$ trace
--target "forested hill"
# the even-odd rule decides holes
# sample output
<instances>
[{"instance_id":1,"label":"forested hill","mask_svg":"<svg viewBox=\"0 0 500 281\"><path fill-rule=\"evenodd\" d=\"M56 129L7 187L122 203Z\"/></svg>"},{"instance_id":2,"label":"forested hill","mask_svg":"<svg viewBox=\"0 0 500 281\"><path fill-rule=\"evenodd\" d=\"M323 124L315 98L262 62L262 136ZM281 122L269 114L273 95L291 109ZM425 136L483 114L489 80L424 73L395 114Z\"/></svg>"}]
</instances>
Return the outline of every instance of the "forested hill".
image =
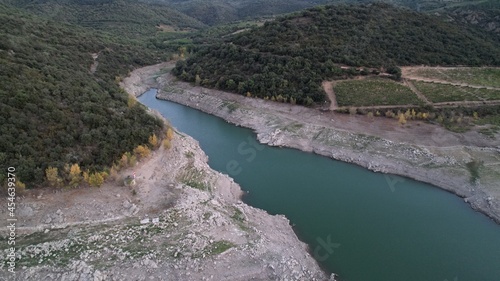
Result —
<instances>
[{"instance_id":1,"label":"forested hill","mask_svg":"<svg viewBox=\"0 0 500 281\"><path fill-rule=\"evenodd\" d=\"M111 37L36 17L19 11L14 8L0 4L0 169L5 172L0 174L0 184L4 184L7 168L11 166L16 168L16 177L31 187L43 183L47 166L57 167L61 172L65 165L79 164L83 170L100 171L109 166L126 151L130 151L139 144L147 143L150 135L161 130L162 125L160 121L148 115L143 107L128 101L128 95L119 88L115 80L119 76L125 76L129 70L140 65L149 65L164 60L168 57L133 43L125 45L115 42ZM92 74L91 67L94 62L91 54L98 54L96 71Z\"/></svg>"},{"instance_id":2,"label":"forested hill","mask_svg":"<svg viewBox=\"0 0 500 281\"><path fill-rule=\"evenodd\" d=\"M308 97L315 101L322 101L324 96L320 86L321 81L342 74L336 64L367 67L388 67L392 65L413 65L417 64L436 65L500 65L500 45L498 38L494 38L485 32L445 22L438 18L383 4L371 4L354 6L330 6L313 8L293 15L279 18L262 26L226 39L224 43L208 45L200 48L185 62L179 62L173 73L188 81L194 81L206 86L262 97L274 93L288 99L292 98L299 103L309 103Z\"/></svg>"},{"instance_id":3,"label":"forested hill","mask_svg":"<svg viewBox=\"0 0 500 281\"><path fill-rule=\"evenodd\" d=\"M460 23L464 23L477 26L500 36L500 1L496 0L490 0L486 1L482 1L478 3L473 3L467 2L458 7L444 7L440 13L447 17L447 18Z\"/></svg>"},{"instance_id":4,"label":"forested hill","mask_svg":"<svg viewBox=\"0 0 500 281\"><path fill-rule=\"evenodd\" d=\"M136 0L39 0L35 1L29 0L0 0L4 2L33 13L53 20L59 22L64 22L88 28L110 32L114 34L130 38L140 38L146 36L151 36L163 30L173 31L199 29L206 26L197 20L186 15L170 7L164 5L152 4L146 4Z\"/></svg>"},{"instance_id":5,"label":"forested hill","mask_svg":"<svg viewBox=\"0 0 500 281\"><path fill-rule=\"evenodd\" d=\"M251 19L259 17L288 13L323 4L330 2L338 2L338 0L310 0L306 1L302 0L180 0L143 0L150 3L161 3L178 10L209 25L228 23L233 21Z\"/></svg>"}]
</instances>

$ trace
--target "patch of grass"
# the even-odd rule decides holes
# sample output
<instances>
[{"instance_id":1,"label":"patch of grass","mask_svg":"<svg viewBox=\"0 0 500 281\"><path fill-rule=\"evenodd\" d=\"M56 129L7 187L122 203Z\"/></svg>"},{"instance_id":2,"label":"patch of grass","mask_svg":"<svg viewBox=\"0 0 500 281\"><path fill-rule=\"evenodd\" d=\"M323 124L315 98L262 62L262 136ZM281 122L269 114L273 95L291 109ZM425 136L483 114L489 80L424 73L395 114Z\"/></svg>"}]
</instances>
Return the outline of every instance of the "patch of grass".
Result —
<instances>
[{"instance_id":1,"label":"patch of grass","mask_svg":"<svg viewBox=\"0 0 500 281\"><path fill-rule=\"evenodd\" d=\"M500 127L496 126L492 126L494 127L484 128L483 128L477 131L480 133L491 138L495 138L495 134L496 134L500 131Z\"/></svg>"},{"instance_id":2,"label":"patch of grass","mask_svg":"<svg viewBox=\"0 0 500 281\"><path fill-rule=\"evenodd\" d=\"M228 108L229 113L231 113L233 112L241 106L238 103L234 102L223 101L221 105L221 107L225 107Z\"/></svg>"},{"instance_id":3,"label":"patch of grass","mask_svg":"<svg viewBox=\"0 0 500 281\"><path fill-rule=\"evenodd\" d=\"M184 171L180 173L177 177L177 180L182 183L193 188L201 190L206 191L211 189L210 184L205 180L205 176L203 175L203 171L196 168L190 163L183 169Z\"/></svg>"},{"instance_id":4,"label":"patch of grass","mask_svg":"<svg viewBox=\"0 0 500 281\"><path fill-rule=\"evenodd\" d=\"M437 79L446 81L458 83L466 83L466 84L483 86L500 87L500 68L475 68L471 67L455 68L446 69L440 68L439 69L430 67L431 68L424 68L416 70L413 75L417 75L426 78L433 79Z\"/></svg>"},{"instance_id":5,"label":"patch of grass","mask_svg":"<svg viewBox=\"0 0 500 281\"><path fill-rule=\"evenodd\" d=\"M231 215L231 218L239 222L241 222L245 221L245 217L243 213L237 208L233 207L234 211L233 215Z\"/></svg>"},{"instance_id":6,"label":"patch of grass","mask_svg":"<svg viewBox=\"0 0 500 281\"><path fill-rule=\"evenodd\" d=\"M204 256L202 255L208 256L212 256L220 254L226 251L231 248L237 246L231 242L225 240L221 240L213 243L204 248L201 252L194 256Z\"/></svg>"},{"instance_id":7,"label":"patch of grass","mask_svg":"<svg viewBox=\"0 0 500 281\"><path fill-rule=\"evenodd\" d=\"M470 173L470 179L471 183L475 183L479 178L479 168L484 164L480 161L479 161L474 160L466 164L466 166L468 169Z\"/></svg>"},{"instance_id":8,"label":"patch of grass","mask_svg":"<svg viewBox=\"0 0 500 281\"><path fill-rule=\"evenodd\" d=\"M295 133L296 132L303 127L303 125L302 123L294 122L290 124L289 124L283 128L283 130Z\"/></svg>"},{"instance_id":9,"label":"patch of grass","mask_svg":"<svg viewBox=\"0 0 500 281\"><path fill-rule=\"evenodd\" d=\"M481 125L485 125L489 124L497 126L500 126L500 115L488 115L490 116L481 117L479 120L475 121L476 124Z\"/></svg>"},{"instance_id":10,"label":"patch of grass","mask_svg":"<svg viewBox=\"0 0 500 281\"><path fill-rule=\"evenodd\" d=\"M189 159L194 157L194 153L192 151L188 151L186 152L185 153L185 157Z\"/></svg>"},{"instance_id":11,"label":"patch of grass","mask_svg":"<svg viewBox=\"0 0 500 281\"><path fill-rule=\"evenodd\" d=\"M414 84L417 89L421 92L432 102L442 102L465 101L475 101L492 100L496 100L500 99L500 91L496 90L480 89L450 85L434 83L415 81Z\"/></svg>"},{"instance_id":12,"label":"patch of grass","mask_svg":"<svg viewBox=\"0 0 500 281\"><path fill-rule=\"evenodd\" d=\"M337 82L334 89L339 106L365 106L388 105L406 105L410 104L417 105L421 103L417 96L408 87L388 79L368 79L364 80L350 80Z\"/></svg>"}]
</instances>

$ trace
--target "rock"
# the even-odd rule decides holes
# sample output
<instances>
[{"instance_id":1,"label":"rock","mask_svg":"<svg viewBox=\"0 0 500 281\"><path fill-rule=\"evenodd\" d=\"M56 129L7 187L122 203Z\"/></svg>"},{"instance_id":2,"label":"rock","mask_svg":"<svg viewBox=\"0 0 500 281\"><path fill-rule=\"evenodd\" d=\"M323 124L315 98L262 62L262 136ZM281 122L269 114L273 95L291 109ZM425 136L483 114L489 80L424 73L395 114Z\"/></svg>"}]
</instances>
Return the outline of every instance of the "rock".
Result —
<instances>
[{"instance_id":1,"label":"rock","mask_svg":"<svg viewBox=\"0 0 500 281\"><path fill-rule=\"evenodd\" d=\"M24 217L32 217L34 213L33 209L31 207L27 206L26 206L18 209L18 215Z\"/></svg>"},{"instance_id":2,"label":"rock","mask_svg":"<svg viewBox=\"0 0 500 281\"><path fill-rule=\"evenodd\" d=\"M127 200L125 201L124 201L122 205L125 209L129 209L130 208L132 204L129 204L131 203Z\"/></svg>"},{"instance_id":3,"label":"rock","mask_svg":"<svg viewBox=\"0 0 500 281\"><path fill-rule=\"evenodd\" d=\"M150 269L154 269L158 268L158 265L153 261L147 258L146 259L142 261L142 264L148 268Z\"/></svg>"},{"instance_id":4,"label":"rock","mask_svg":"<svg viewBox=\"0 0 500 281\"><path fill-rule=\"evenodd\" d=\"M147 218L140 221L141 224L146 224L150 222L150 220L151 219Z\"/></svg>"},{"instance_id":5,"label":"rock","mask_svg":"<svg viewBox=\"0 0 500 281\"><path fill-rule=\"evenodd\" d=\"M96 281L101 281L105 280L106 276L106 275L102 273L98 270L96 270L93 275L93 280Z\"/></svg>"}]
</instances>

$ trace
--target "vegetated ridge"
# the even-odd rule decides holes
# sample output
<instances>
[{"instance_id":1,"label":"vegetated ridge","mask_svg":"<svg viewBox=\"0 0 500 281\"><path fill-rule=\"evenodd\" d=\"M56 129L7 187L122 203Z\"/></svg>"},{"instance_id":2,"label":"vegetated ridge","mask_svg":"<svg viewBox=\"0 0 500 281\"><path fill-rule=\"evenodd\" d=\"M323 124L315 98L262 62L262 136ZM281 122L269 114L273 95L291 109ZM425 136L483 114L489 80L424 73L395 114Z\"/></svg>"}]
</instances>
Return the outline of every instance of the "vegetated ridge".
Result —
<instances>
[{"instance_id":1,"label":"vegetated ridge","mask_svg":"<svg viewBox=\"0 0 500 281\"><path fill-rule=\"evenodd\" d=\"M129 38L142 38L145 36L152 36L161 31L162 26L167 26L172 29L196 29L203 28L205 25L197 20L164 5L140 3L140 1L128 0L47 0L43 1L17 0L13 1L7 0L2 0L18 7L41 16L46 17L58 22L65 22L84 27L102 31L106 31L111 33Z\"/></svg>"},{"instance_id":2,"label":"vegetated ridge","mask_svg":"<svg viewBox=\"0 0 500 281\"><path fill-rule=\"evenodd\" d=\"M116 80L125 75L136 66L147 65L166 59L165 55L131 42L125 45L111 37L72 26L60 24L22 12L14 8L0 4L0 78L2 82L0 86L0 168L5 172L9 166L16 168L16 178L32 187L42 184L45 179L45 171L48 166L57 167L61 172L65 165L79 164L82 169L93 171L101 171L108 167L126 151L130 151L138 145L148 142L148 137L162 129L162 122L147 113L144 107L130 99L126 93L118 87ZM6 173L1 173L0 183L4 185Z\"/></svg>"},{"instance_id":3,"label":"vegetated ridge","mask_svg":"<svg viewBox=\"0 0 500 281\"><path fill-rule=\"evenodd\" d=\"M423 64L430 65L500 65L500 47L499 40L482 31L445 22L438 18L378 3L369 5L316 7L290 16L279 18L271 22L267 22L261 27L226 38L220 43L207 44L197 49L191 57L178 63L173 73L186 81L191 81L206 87L211 87L259 97L304 104L325 101L325 96L320 83L325 80L366 73L363 69L341 69L339 64L357 67L370 67L395 74L396 79L400 73L394 66Z\"/></svg>"},{"instance_id":4,"label":"vegetated ridge","mask_svg":"<svg viewBox=\"0 0 500 281\"><path fill-rule=\"evenodd\" d=\"M318 5L335 2L331 0L312 0L308 1L294 0L213 0L209 1L201 0L186 0L182 1L176 0L145 0L151 3L161 3L178 10L209 25L214 25L227 23L240 20L246 20L265 16L269 16L293 12Z\"/></svg>"}]
</instances>

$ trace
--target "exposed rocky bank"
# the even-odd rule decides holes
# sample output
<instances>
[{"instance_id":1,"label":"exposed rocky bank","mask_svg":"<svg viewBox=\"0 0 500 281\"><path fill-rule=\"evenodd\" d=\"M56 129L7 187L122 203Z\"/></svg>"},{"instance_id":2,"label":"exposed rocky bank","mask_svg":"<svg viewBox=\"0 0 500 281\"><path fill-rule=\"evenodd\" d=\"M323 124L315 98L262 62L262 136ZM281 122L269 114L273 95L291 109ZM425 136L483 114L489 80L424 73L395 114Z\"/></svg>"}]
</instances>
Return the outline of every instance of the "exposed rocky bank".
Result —
<instances>
[{"instance_id":1,"label":"exposed rocky bank","mask_svg":"<svg viewBox=\"0 0 500 281\"><path fill-rule=\"evenodd\" d=\"M498 136L494 139L473 131L461 134L450 132L439 126L417 121L411 122L404 127L400 126L397 121L385 118L370 118L363 116L351 116L309 108L245 97L225 92L198 87L179 81L167 72L173 64L163 64L161 68L163 74L154 76L144 87L155 87L159 89L158 98L186 105L222 118L236 125L250 128L255 131L260 142L273 146L285 146L319 154L335 159L360 165L374 171L386 173L387 184L393 190L397 189L397 185L402 179L391 176L392 173L432 184L456 194L461 197L475 209L484 213L500 224L500 142ZM466 164L474 161L480 163L478 180L472 180L472 171Z\"/></svg>"},{"instance_id":2,"label":"exposed rocky bank","mask_svg":"<svg viewBox=\"0 0 500 281\"><path fill-rule=\"evenodd\" d=\"M150 158L123 172L122 178L136 173L137 179L133 186L123 186L123 179L113 183L107 183L101 188L83 188L55 192L47 190L29 194L17 201L16 275L9 273L5 262L0 263L0 280L194 280L335 280L326 275L307 251L307 246L297 238L286 217L278 215L274 216L245 204L240 199L242 190L230 177L212 170L207 163L207 157L194 139L177 131L170 150L159 148ZM8 253L6 220L1 221L0 259L6 262ZM0 213L2 218L7 218L7 203L3 199Z\"/></svg>"}]
</instances>

